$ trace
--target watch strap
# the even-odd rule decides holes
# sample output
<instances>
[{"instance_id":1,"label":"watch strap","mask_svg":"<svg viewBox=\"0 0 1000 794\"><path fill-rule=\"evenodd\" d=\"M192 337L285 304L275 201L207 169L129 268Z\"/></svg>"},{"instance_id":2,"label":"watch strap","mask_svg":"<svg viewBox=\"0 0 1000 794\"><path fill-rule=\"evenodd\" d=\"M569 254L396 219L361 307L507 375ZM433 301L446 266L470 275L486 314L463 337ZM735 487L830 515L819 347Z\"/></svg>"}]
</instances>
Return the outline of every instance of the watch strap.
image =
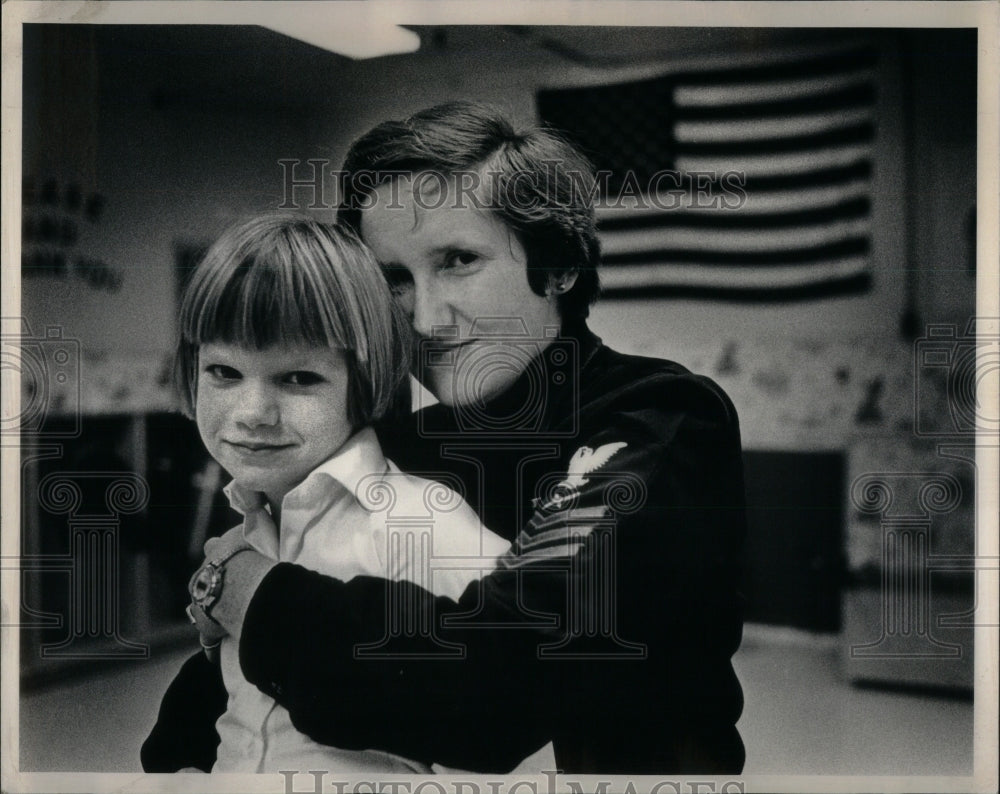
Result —
<instances>
[{"instance_id":1,"label":"watch strap","mask_svg":"<svg viewBox=\"0 0 1000 794\"><path fill-rule=\"evenodd\" d=\"M207 561L195 572L189 583L189 592L192 598L192 602L201 609L204 614L211 619L211 608L218 599L224 586L225 566L232 558L244 551L253 550L251 545L244 543L224 555Z\"/></svg>"}]
</instances>

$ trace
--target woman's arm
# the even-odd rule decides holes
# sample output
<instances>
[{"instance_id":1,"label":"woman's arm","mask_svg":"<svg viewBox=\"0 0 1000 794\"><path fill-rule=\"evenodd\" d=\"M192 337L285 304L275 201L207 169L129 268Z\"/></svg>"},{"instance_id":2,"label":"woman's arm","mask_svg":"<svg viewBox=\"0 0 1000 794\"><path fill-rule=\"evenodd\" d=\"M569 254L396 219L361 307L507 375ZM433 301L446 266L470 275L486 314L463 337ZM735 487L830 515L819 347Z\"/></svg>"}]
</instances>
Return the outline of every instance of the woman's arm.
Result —
<instances>
[{"instance_id":1,"label":"woman's arm","mask_svg":"<svg viewBox=\"0 0 1000 794\"><path fill-rule=\"evenodd\" d=\"M228 697L216 655L201 651L188 660L171 683L163 697L155 726L141 749L141 762L146 772L210 771L215 761L219 738L214 725L225 709ZM192 603L189 615L199 631L203 648L215 647L221 639L231 633L238 638L248 601L265 575L274 565L273 561L246 547L241 525L206 543L205 552L208 560L228 559L224 572L223 586L230 591L230 598L212 605L210 618ZM230 566L238 558L240 564Z\"/></svg>"},{"instance_id":2,"label":"woman's arm","mask_svg":"<svg viewBox=\"0 0 1000 794\"><path fill-rule=\"evenodd\" d=\"M178 772L191 768L209 772L214 764L220 739L215 730L215 723L226 707L227 695L219 665L210 663L203 653L199 652L187 660L169 687L162 700L155 726L142 746L140 757L145 772Z\"/></svg>"},{"instance_id":3,"label":"woman's arm","mask_svg":"<svg viewBox=\"0 0 1000 794\"><path fill-rule=\"evenodd\" d=\"M552 487L497 570L469 587L458 601L437 597L413 584L360 576L344 583L289 564L279 564L262 579L246 611L239 653L245 677L288 709L297 728L318 741L348 749L377 748L425 761L478 771L505 772L548 741L555 741L558 765L573 772L740 771L744 752L734 727L742 707L742 695L729 661L739 642L742 623L741 600L736 591L744 523L739 433L727 419L667 408L622 413L610 427L580 440L580 451L613 453L599 471L571 464L544 477ZM711 415L712 396L694 391Z\"/></svg>"},{"instance_id":4,"label":"woman's arm","mask_svg":"<svg viewBox=\"0 0 1000 794\"><path fill-rule=\"evenodd\" d=\"M497 570L469 587L458 601L435 596L413 584L360 576L345 583L284 562L267 570L253 588L255 561L250 551L232 558L233 586L224 588L218 615L236 631L241 620L240 658L245 677L288 709L296 727L317 741L347 749L377 748L419 760L478 771L504 772L548 741L554 741L559 768L573 772L740 772L744 750L734 727L742 708L742 694L729 661L740 641L743 602L737 592L744 520L741 453L735 417L696 379L685 378L678 387L642 400L638 409L617 411L601 430L579 439L579 454L614 451L601 469L566 462L525 488L528 498L540 493L534 514Z\"/></svg>"}]
</instances>

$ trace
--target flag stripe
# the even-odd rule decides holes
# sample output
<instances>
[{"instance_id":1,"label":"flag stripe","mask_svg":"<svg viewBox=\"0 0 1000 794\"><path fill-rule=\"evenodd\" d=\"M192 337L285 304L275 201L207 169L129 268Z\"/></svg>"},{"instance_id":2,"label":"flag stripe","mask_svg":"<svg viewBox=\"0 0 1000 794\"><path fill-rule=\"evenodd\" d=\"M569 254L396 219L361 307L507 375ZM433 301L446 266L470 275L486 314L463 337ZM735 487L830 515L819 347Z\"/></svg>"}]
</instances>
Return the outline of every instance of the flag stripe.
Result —
<instances>
[{"instance_id":1,"label":"flag stripe","mask_svg":"<svg viewBox=\"0 0 1000 794\"><path fill-rule=\"evenodd\" d=\"M866 108L850 111L792 116L781 116L777 118L757 117L702 121L682 121L675 125L674 136L679 146L688 143L731 143L737 141L755 141L776 139L784 135L802 136L842 129L855 124L872 122L872 111Z\"/></svg>"},{"instance_id":2,"label":"flag stripe","mask_svg":"<svg viewBox=\"0 0 1000 794\"><path fill-rule=\"evenodd\" d=\"M627 196L619 200L604 199L595 207L599 230L607 223L613 224L625 219L658 215L664 218L675 215L704 215L709 208L739 209L742 214L772 214L824 207L860 198L870 199L870 186L867 181L857 180L846 184L823 186L801 190L761 191L722 190L717 185L698 191L694 190L652 193L645 196Z\"/></svg>"},{"instance_id":3,"label":"flag stripe","mask_svg":"<svg viewBox=\"0 0 1000 794\"><path fill-rule=\"evenodd\" d=\"M722 212L709 209L680 211L654 211L623 213L606 212L600 215L598 228L600 233L646 229L658 229L678 227L713 229L767 229L822 224L849 219L863 218L869 214L871 201L868 195L855 196L844 200L802 209L786 209L790 206L797 207L802 206L791 202L794 195L786 199L789 204L779 205L783 211L771 212L748 212L741 206L738 211Z\"/></svg>"},{"instance_id":4,"label":"flag stripe","mask_svg":"<svg viewBox=\"0 0 1000 794\"><path fill-rule=\"evenodd\" d=\"M707 269L701 264L680 264L673 262L667 265L624 266L611 269L602 275L603 289L608 290L632 286L639 281L644 285L652 288L674 284L738 288L745 288L763 284L773 287L798 287L814 281L816 277L816 264L770 267L758 266L752 270L739 263ZM867 263L863 256L841 259L832 259L821 262L827 275L833 277L847 277L856 275L865 271Z\"/></svg>"},{"instance_id":5,"label":"flag stripe","mask_svg":"<svg viewBox=\"0 0 1000 794\"><path fill-rule=\"evenodd\" d=\"M779 285L768 284L765 276L755 280L753 285L734 286L730 283L716 284L702 282L680 283L672 279L653 285L646 284L644 280L640 290L633 284L621 286L613 284L603 289L603 293L607 298L626 299L651 299L662 298L696 300L713 300L744 303L769 303L816 299L853 295L870 290L872 282L871 274L867 271L844 276L823 274L801 284Z\"/></svg>"},{"instance_id":6,"label":"flag stripe","mask_svg":"<svg viewBox=\"0 0 1000 794\"><path fill-rule=\"evenodd\" d=\"M833 258L866 255L870 252L870 242L867 236L859 236L816 246L788 249L783 251L773 250L750 252L742 249L730 250L708 249L704 247L688 248L662 248L627 251L614 256L605 256L603 262L607 266L605 272L610 273L620 266L648 264L653 265L675 262L702 265L739 265L750 268L763 266L805 263L822 263Z\"/></svg>"},{"instance_id":7,"label":"flag stripe","mask_svg":"<svg viewBox=\"0 0 1000 794\"><path fill-rule=\"evenodd\" d=\"M674 91L674 99L677 107L717 107L721 105L732 105L740 102L753 104L809 97L845 90L864 84L872 79L871 71L865 70L842 75L800 78L790 78L787 73L782 80L756 83L738 80L730 85L706 85L703 80L696 85L677 85Z\"/></svg>"},{"instance_id":8,"label":"flag stripe","mask_svg":"<svg viewBox=\"0 0 1000 794\"><path fill-rule=\"evenodd\" d=\"M615 256L625 256L640 252L649 253L669 241L669 248L696 250L713 249L718 251L755 253L782 252L835 244L848 239L865 237L870 230L867 218L786 229L723 230L714 234L698 228L673 228L668 231L645 229L619 232L608 236L602 242L605 262L613 261Z\"/></svg>"},{"instance_id":9,"label":"flag stripe","mask_svg":"<svg viewBox=\"0 0 1000 794\"><path fill-rule=\"evenodd\" d=\"M757 193L769 191L783 191L798 187L805 188L842 184L860 178L870 178L872 173L872 164L869 158L865 156L848 162L819 168L811 168L805 171L773 174L759 173L746 175L743 188L749 193Z\"/></svg>"},{"instance_id":10,"label":"flag stripe","mask_svg":"<svg viewBox=\"0 0 1000 794\"><path fill-rule=\"evenodd\" d=\"M711 105L678 106L673 117L681 122L704 120L778 117L829 111L840 111L873 105L875 100L874 86L867 84L850 84L843 88L802 96L761 101L744 101Z\"/></svg>"},{"instance_id":11,"label":"flag stripe","mask_svg":"<svg viewBox=\"0 0 1000 794\"><path fill-rule=\"evenodd\" d=\"M813 170L848 166L868 157L871 149L870 145L860 145L852 147L833 148L809 152L798 152L786 154L764 154L744 155L736 154L727 158L707 156L687 155L676 160L677 169L690 172L708 172L718 174L734 172L755 176L780 175L804 175Z\"/></svg>"},{"instance_id":12,"label":"flag stripe","mask_svg":"<svg viewBox=\"0 0 1000 794\"><path fill-rule=\"evenodd\" d=\"M874 124L870 121L845 127L809 134L751 140L711 141L675 141L675 152L683 156L734 156L739 157L764 153L811 152L818 148L846 145L872 141L874 134Z\"/></svg>"},{"instance_id":13,"label":"flag stripe","mask_svg":"<svg viewBox=\"0 0 1000 794\"><path fill-rule=\"evenodd\" d=\"M795 175L754 175L745 179L737 172L728 172L726 181L707 173L690 174L672 170L662 172L662 179L652 180L651 187L660 189L645 196L620 195L614 190L604 192L595 203L599 220L607 220L621 213L640 213L650 211L681 211L692 205L704 211L712 197L730 194L739 187L741 209L749 210L757 203L769 205L780 202L795 205L797 195L806 203L823 202L823 195L855 195L859 190L870 194L871 161L865 160L842 167L823 169ZM730 200L724 206L728 208L733 206Z\"/></svg>"},{"instance_id":14,"label":"flag stripe","mask_svg":"<svg viewBox=\"0 0 1000 794\"><path fill-rule=\"evenodd\" d=\"M801 77L824 76L841 73L850 73L872 69L878 62L878 53L876 49L867 45L854 47L807 57L776 57L769 63L741 63L721 68L697 70L678 74L675 78L677 82L691 82L695 80L704 85L723 85L731 83L787 79L790 74Z\"/></svg>"}]
</instances>

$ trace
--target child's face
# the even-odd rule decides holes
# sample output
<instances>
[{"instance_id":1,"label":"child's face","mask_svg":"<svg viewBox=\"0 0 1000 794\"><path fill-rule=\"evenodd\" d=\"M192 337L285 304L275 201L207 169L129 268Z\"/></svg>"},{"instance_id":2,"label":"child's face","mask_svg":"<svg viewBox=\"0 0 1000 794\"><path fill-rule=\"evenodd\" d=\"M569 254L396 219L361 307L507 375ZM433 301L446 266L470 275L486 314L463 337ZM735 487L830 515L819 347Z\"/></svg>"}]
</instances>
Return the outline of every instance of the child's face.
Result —
<instances>
[{"instance_id":1,"label":"child's face","mask_svg":"<svg viewBox=\"0 0 1000 794\"><path fill-rule=\"evenodd\" d=\"M352 433L347 410L349 368L343 351L313 345L277 346L260 351L222 343L211 343L200 346L195 407L198 429L209 452L241 486L264 493L271 504L276 505L316 467L336 452Z\"/></svg>"}]
</instances>

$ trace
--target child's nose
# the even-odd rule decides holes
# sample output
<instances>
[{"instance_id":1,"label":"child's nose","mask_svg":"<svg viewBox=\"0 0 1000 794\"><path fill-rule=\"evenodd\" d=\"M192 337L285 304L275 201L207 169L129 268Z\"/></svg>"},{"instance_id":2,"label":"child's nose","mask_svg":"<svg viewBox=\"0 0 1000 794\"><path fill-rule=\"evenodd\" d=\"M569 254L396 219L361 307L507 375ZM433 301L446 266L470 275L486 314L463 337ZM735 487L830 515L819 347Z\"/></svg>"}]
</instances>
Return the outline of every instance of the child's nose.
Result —
<instances>
[{"instance_id":1,"label":"child's nose","mask_svg":"<svg viewBox=\"0 0 1000 794\"><path fill-rule=\"evenodd\" d=\"M276 424L279 417L279 409L276 396L271 388L264 384L251 383L246 383L245 388L241 389L234 412L236 421L245 426L251 428Z\"/></svg>"}]
</instances>

